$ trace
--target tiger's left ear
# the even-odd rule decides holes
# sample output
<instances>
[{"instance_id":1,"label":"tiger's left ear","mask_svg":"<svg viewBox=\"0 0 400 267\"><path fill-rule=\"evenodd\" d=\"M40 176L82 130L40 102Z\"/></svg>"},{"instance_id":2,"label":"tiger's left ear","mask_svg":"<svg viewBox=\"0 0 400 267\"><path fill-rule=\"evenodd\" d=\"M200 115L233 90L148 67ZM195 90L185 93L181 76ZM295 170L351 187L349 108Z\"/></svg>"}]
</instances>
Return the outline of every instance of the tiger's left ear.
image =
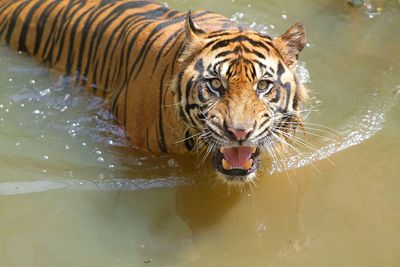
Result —
<instances>
[{"instance_id":1,"label":"tiger's left ear","mask_svg":"<svg viewBox=\"0 0 400 267\"><path fill-rule=\"evenodd\" d=\"M179 56L179 61L182 63L187 61L193 57L205 44L205 40L204 37L205 33L199 26L195 24L191 16L191 11L189 11L186 17L184 27L186 36L184 49L180 57Z\"/></svg>"},{"instance_id":2,"label":"tiger's left ear","mask_svg":"<svg viewBox=\"0 0 400 267\"><path fill-rule=\"evenodd\" d=\"M296 63L298 56L304 47L306 43L306 37L304 25L300 23L296 23L287 30L287 32L274 40L273 41L274 46L277 48L284 60L286 65L290 66Z\"/></svg>"}]
</instances>

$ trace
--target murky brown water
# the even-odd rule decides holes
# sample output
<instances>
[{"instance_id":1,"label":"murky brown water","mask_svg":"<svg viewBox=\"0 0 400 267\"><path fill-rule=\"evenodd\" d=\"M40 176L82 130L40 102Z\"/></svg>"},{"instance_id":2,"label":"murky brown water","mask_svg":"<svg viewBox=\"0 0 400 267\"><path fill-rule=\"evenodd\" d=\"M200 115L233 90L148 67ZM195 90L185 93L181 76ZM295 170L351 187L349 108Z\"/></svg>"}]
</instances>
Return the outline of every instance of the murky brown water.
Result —
<instances>
[{"instance_id":1,"label":"murky brown water","mask_svg":"<svg viewBox=\"0 0 400 267\"><path fill-rule=\"evenodd\" d=\"M400 4L396 1L380 1L382 9L352 9L343 1L323 0L317 1L261 0L181 1L167 1L171 7L182 9L211 9L237 20L242 24L277 35L297 21L305 22L310 43L302 55L299 72L313 92L312 110L307 120L338 130L334 135L310 129L309 142L317 146L317 151L298 145L303 154L296 152L287 156L286 164L277 163L258 177L258 186L243 192L232 191L222 186L213 187L207 180L214 178L207 166L197 170L193 161L164 156L158 157L128 147L122 131L111 124L108 113L101 109L101 101L54 83L54 75L28 58L5 48L0 48L0 266L280 266L400 266L400 128L400 106L395 104L395 90L400 91ZM189 185L188 178L199 181L197 185ZM330 160L318 160L329 155Z\"/></svg>"}]
</instances>

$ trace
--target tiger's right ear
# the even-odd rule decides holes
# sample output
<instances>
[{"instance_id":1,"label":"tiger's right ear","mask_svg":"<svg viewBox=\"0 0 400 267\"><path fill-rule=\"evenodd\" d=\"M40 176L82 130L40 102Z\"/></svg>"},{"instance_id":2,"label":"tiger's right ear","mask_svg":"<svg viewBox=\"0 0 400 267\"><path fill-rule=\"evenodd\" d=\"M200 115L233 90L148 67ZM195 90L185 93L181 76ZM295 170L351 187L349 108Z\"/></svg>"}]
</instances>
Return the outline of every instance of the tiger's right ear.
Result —
<instances>
[{"instance_id":1,"label":"tiger's right ear","mask_svg":"<svg viewBox=\"0 0 400 267\"><path fill-rule=\"evenodd\" d=\"M189 10L186 16L185 23L185 27L186 37L191 40L193 40L197 38L201 38L202 35L206 33L197 25L194 22L191 15L191 11Z\"/></svg>"},{"instance_id":2,"label":"tiger's right ear","mask_svg":"<svg viewBox=\"0 0 400 267\"><path fill-rule=\"evenodd\" d=\"M198 51L204 46L206 42L204 36L206 33L197 25L196 25L191 16L191 12L190 10L187 14L185 21L184 28L186 36L185 41L184 39L185 45L183 51L180 57L179 58L179 62L183 63L186 62L195 56Z\"/></svg>"}]
</instances>

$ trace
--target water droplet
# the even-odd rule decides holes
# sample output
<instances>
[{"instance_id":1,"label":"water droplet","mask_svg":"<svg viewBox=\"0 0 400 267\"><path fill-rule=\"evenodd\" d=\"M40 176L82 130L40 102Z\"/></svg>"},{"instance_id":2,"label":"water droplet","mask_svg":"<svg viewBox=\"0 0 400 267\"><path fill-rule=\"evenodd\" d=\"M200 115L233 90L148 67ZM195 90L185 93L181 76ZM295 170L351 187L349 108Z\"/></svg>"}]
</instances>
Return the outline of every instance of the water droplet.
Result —
<instances>
[{"instance_id":1,"label":"water droplet","mask_svg":"<svg viewBox=\"0 0 400 267\"><path fill-rule=\"evenodd\" d=\"M97 155L101 155L103 153L99 150L97 150L96 153Z\"/></svg>"},{"instance_id":2,"label":"water droplet","mask_svg":"<svg viewBox=\"0 0 400 267\"><path fill-rule=\"evenodd\" d=\"M174 167L178 166L177 162L173 159L171 159L167 161L169 167Z\"/></svg>"},{"instance_id":3,"label":"water droplet","mask_svg":"<svg viewBox=\"0 0 400 267\"><path fill-rule=\"evenodd\" d=\"M35 80L31 79L30 82L31 84L35 84L37 82Z\"/></svg>"},{"instance_id":4,"label":"water droplet","mask_svg":"<svg viewBox=\"0 0 400 267\"><path fill-rule=\"evenodd\" d=\"M5 112L9 112L9 109L5 109Z\"/></svg>"},{"instance_id":5,"label":"water droplet","mask_svg":"<svg viewBox=\"0 0 400 267\"><path fill-rule=\"evenodd\" d=\"M43 173L47 173L47 170L45 169L42 170Z\"/></svg>"},{"instance_id":6,"label":"water droplet","mask_svg":"<svg viewBox=\"0 0 400 267\"><path fill-rule=\"evenodd\" d=\"M88 145L84 142L81 144L84 146Z\"/></svg>"},{"instance_id":7,"label":"water droplet","mask_svg":"<svg viewBox=\"0 0 400 267\"><path fill-rule=\"evenodd\" d=\"M3 108L4 107L3 104L0 104L0 108Z\"/></svg>"},{"instance_id":8,"label":"water droplet","mask_svg":"<svg viewBox=\"0 0 400 267\"><path fill-rule=\"evenodd\" d=\"M111 163L108 167L111 169L113 169L115 166L112 164Z\"/></svg>"},{"instance_id":9,"label":"water droplet","mask_svg":"<svg viewBox=\"0 0 400 267\"><path fill-rule=\"evenodd\" d=\"M18 141L16 144L17 147L21 145L20 144Z\"/></svg>"},{"instance_id":10,"label":"water droplet","mask_svg":"<svg viewBox=\"0 0 400 267\"><path fill-rule=\"evenodd\" d=\"M98 157L97 160L99 162L104 162L104 158L102 157Z\"/></svg>"},{"instance_id":11,"label":"water droplet","mask_svg":"<svg viewBox=\"0 0 400 267\"><path fill-rule=\"evenodd\" d=\"M66 111L68 107L66 106L63 107L59 110L62 112Z\"/></svg>"},{"instance_id":12,"label":"water droplet","mask_svg":"<svg viewBox=\"0 0 400 267\"><path fill-rule=\"evenodd\" d=\"M19 106L24 107L25 105L23 103Z\"/></svg>"},{"instance_id":13,"label":"water droplet","mask_svg":"<svg viewBox=\"0 0 400 267\"><path fill-rule=\"evenodd\" d=\"M33 114L40 114L40 110L35 110L34 109Z\"/></svg>"},{"instance_id":14,"label":"water droplet","mask_svg":"<svg viewBox=\"0 0 400 267\"><path fill-rule=\"evenodd\" d=\"M285 14L283 14L281 15L282 19L286 19L285 20L287 19L287 15Z\"/></svg>"},{"instance_id":15,"label":"water droplet","mask_svg":"<svg viewBox=\"0 0 400 267\"><path fill-rule=\"evenodd\" d=\"M9 78L9 82L12 82L14 80L11 78Z\"/></svg>"},{"instance_id":16,"label":"water droplet","mask_svg":"<svg viewBox=\"0 0 400 267\"><path fill-rule=\"evenodd\" d=\"M45 155L42 157L46 160L48 160L50 158L46 155Z\"/></svg>"},{"instance_id":17,"label":"water droplet","mask_svg":"<svg viewBox=\"0 0 400 267\"><path fill-rule=\"evenodd\" d=\"M65 145L65 149L68 150L71 148L67 145Z\"/></svg>"},{"instance_id":18,"label":"water droplet","mask_svg":"<svg viewBox=\"0 0 400 267\"><path fill-rule=\"evenodd\" d=\"M51 93L51 91L48 87L48 89L43 90L38 93L42 96L45 96Z\"/></svg>"}]
</instances>

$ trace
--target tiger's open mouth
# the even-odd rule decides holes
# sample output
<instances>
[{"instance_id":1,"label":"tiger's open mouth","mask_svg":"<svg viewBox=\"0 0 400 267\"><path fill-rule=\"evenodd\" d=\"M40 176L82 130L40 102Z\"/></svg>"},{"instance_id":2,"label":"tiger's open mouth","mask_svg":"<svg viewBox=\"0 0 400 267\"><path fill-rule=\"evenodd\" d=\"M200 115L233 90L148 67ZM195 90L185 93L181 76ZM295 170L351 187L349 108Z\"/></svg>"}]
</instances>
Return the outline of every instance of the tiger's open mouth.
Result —
<instances>
[{"instance_id":1,"label":"tiger's open mouth","mask_svg":"<svg viewBox=\"0 0 400 267\"><path fill-rule=\"evenodd\" d=\"M221 173L225 175L228 180L234 180L239 179L245 181L247 176L253 174L258 169L258 165L260 150L259 148L246 146L240 146L236 147L222 147L213 153L213 163L215 168Z\"/></svg>"}]
</instances>

